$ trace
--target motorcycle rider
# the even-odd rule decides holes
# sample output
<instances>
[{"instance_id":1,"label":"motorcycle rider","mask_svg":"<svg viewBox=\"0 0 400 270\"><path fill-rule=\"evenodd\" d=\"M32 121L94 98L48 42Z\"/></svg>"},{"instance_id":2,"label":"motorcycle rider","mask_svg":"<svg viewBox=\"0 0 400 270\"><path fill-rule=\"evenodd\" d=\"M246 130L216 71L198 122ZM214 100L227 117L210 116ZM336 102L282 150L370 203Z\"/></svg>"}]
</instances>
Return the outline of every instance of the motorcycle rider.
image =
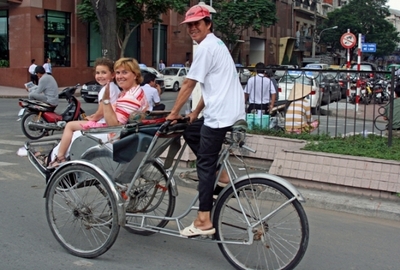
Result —
<instances>
[{"instance_id":1,"label":"motorcycle rider","mask_svg":"<svg viewBox=\"0 0 400 270\"><path fill-rule=\"evenodd\" d=\"M55 107L58 106L59 102L58 96L59 92L58 89L58 85L56 81L52 75L46 74L45 70L42 65L35 68L35 73L37 74L39 81L38 86L30 89L26 88L29 93L28 98L32 100L37 100L45 102Z\"/></svg>"}]
</instances>

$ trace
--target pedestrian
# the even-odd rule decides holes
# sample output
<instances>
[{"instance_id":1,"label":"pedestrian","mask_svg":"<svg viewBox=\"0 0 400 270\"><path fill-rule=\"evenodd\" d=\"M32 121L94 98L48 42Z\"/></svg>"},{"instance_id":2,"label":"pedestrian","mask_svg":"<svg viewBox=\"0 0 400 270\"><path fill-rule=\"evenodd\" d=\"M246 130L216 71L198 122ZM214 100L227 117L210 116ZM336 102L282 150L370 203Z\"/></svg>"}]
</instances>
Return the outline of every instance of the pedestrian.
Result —
<instances>
[{"instance_id":1,"label":"pedestrian","mask_svg":"<svg viewBox=\"0 0 400 270\"><path fill-rule=\"evenodd\" d=\"M47 74L42 66L36 66L35 70L35 74L37 74L39 82L38 83L38 87L31 88L30 91L27 87L26 90L29 91L28 98L32 100L39 100L48 103L53 106L58 106L59 101L58 96L59 92L57 83L55 79L51 75Z\"/></svg>"},{"instance_id":2,"label":"pedestrian","mask_svg":"<svg viewBox=\"0 0 400 270\"><path fill-rule=\"evenodd\" d=\"M157 110L157 111L166 109L165 108L165 104L160 103L161 90L160 86L156 82L156 75L152 73L147 73L144 75L144 79L142 84L142 88L145 93L147 99L149 104L149 111Z\"/></svg>"},{"instance_id":3,"label":"pedestrian","mask_svg":"<svg viewBox=\"0 0 400 270\"><path fill-rule=\"evenodd\" d=\"M190 119L191 125L189 125L184 134L184 138L197 157L197 170L199 181L199 209L196 220L189 226L183 229L180 234L184 236L211 235L216 233L210 218L210 212L213 205L213 193L216 177L218 155L221 149L226 133L237 120L245 119L245 107L243 90L237 76L236 67L225 43L213 34L213 24L208 8L197 4L189 9L182 24L186 24L187 33L198 45L189 71L167 120L181 119L180 110L185 105L197 83L200 85L202 97L194 110L187 115ZM204 108L203 117L197 120L199 114Z\"/></svg>"},{"instance_id":4,"label":"pedestrian","mask_svg":"<svg viewBox=\"0 0 400 270\"><path fill-rule=\"evenodd\" d=\"M38 85L38 77L35 73L35 69L37 66L35 63L35 59L32 59L31 61L31 65L29 66L28 71L30 75L30 80L36 85Z\"/></svg>"},{"instance_id":5,"label":"pedestrian","mask_svg":"<svg viewBox=\"0 0 400 270\"><path fill-rule=\"evenodd\" d=\"M312 121L311 116L311 108L309 100L304 98L311 93L311 86L300 84L295 84L291 91L287 101L291 101L287 109L285 116L285 129L287 133L293 133L297 134L306 133L310 133L316 129L319 125L319 121L317 120Z\"/></svg>"},{"instance_id":6,"label":"pedestrian","mask_svg":"<svg viewBox=\"0 0 400 270\"><path fill-rule=\"evenodd\" d=\"M254 110L262 110L264 114L268 114L274 106L276 95L276 91L275 87L269 78L264 74L265 70L265 65L260 62L255 65L257 74L249 79L244 89L245 99L249 104L247 109L247 113L251 113Z\"/></svg>"},{"instance_id":7,"label":"pedestrian","mask_svg":"<svg viewBox=\"0 0 400 270\"><path fill-rule=\"evenodd\" d=\"M158 67L160 72L161 72L165 69L165 65L162 59L161 61L160 59L159 63L159 67Z\"/></svg>"},{"instance_id":8,"label":"pedestrian","mask_svg":"<svg viewBox=\"0 0 400 270\"><path fill-rule=\"evenodd\" d=\"M189 68L190 67L190 63L189 59L186 59L185 66L185 67Z\"/></svg>"},{"instance_id":9,"label":"pedestrian","mask_svg":"<svg viewBox=\"0 0 400 270\"><path fill-rule=\"evenodd\" d=\"M47 74L52 75L52 71L51 60L50 58L46 58L46 62L44 63L43 67L45 70Z\"/></svg>"}]
</instances>

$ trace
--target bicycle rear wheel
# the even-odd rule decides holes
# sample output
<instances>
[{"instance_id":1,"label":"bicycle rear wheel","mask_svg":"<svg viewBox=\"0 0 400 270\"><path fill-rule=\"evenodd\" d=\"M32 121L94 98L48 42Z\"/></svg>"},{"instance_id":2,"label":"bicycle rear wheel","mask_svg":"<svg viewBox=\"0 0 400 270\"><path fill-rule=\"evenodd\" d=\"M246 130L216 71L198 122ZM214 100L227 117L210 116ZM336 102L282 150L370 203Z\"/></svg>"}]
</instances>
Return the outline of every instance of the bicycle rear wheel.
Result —
<instances>
[{"instance_id":1,"label":"bicycle rear wheel","mask_svg":"<svg viewBox=\"0 0 400 270\"><path fill-rule=\"evenodd\" d=\"M46 195L46 214L48 223L53 234L57 240L67 251L76 256L87 258L93 258L99 256L104 253L112 246L116 239L119 231L117 208L116 199L103 177L90 167L82 165L76 165L63 168L56 172L54 178L49 184L48 191Z\"/></svg>"},{"instance_id":2,"label":"bicycle rear wheel","mask_svg":"<svg viewBox=\"0 0 400 270\"><path fill-rule=\"evenodd\" d=\"M308 245L309 233L308 220L301 204L298 200L289 201L293 196L285 187L267 179L256 178L244 180L236 184L238 199L234 194L232 186L224 193L215 206L213 217L213 223L216 228L216 240L237 242L235 244L223 243L219 244L219 248L227 260L238 269L293 269L300 261L304 255ZM243 208L245 215L241 212L240 203ZM252 227L248 226L246 219L251 223ZM254 243L248 245L249 240ZM271 217L265 217L272 213Z\"/></svg>"},{"instance_id":3,"label":"bicycle rear wheel","mask_svg":"<svg viewBox=\"0 0 400 270\"><path fill-rule=\"evenodd\" d=\"M141 217L137 217L129 216L129 213L138 213L163 217L172 217L175 206L176 199L174 195L173 197L171 184L167 185L168 176L160 164L154 161L149 161L140 177L136 180L132 189L129 195L130 197L130 201L126 209L127 215L126 222L127 226L123 227L129 232L146 236L156 233L154 232L129 227L129 225L140 226L142 219ZM154 227L164 228L168 224L168 220L155 219L147 218L145 224Z\"/></svg>"}]
</instances>

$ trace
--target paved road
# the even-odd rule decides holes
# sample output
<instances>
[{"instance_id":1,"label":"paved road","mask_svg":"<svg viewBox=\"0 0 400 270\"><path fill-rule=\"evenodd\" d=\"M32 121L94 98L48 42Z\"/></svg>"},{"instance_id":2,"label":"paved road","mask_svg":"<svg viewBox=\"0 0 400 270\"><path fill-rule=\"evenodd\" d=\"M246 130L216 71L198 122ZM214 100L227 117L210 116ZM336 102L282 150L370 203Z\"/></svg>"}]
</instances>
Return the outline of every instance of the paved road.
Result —
<instances>
[{"instance_id":1,"label":"paved road","mask_svg":"<svg viewBox=\"0 0 400 270\"><path fill-rule=\"evenodd\" d=\"M122 229L114 246L101 257L93 260L78 258L68 254L57 242L51 233L46 220L43 195L45 183L26 158L14 154L26 139L21 134L19 123L15 121L18 108L15 100L10 99L6 100L0 99L2 126L0 133L0 212L2 219L0 226L0 235L2 246L0 261L0 269L132 269L232 269L220 252L217 245L175 238L158 234L148 237L133 235ZM317 209L306 203L304 206L309 219L310 229L310 241L307 253L297 269L307 270L314 269L338 270L347 269L398 269L400 264L398 253L400 222L371 218L325 210ZM180 187L177 206L185 205L195 192L194 188ZM88 105L85 109L89 111L96 108ZM176 214L182 209L177 207ZM185 222L190 222L191 217Z\"/></svg>"}]
</instances>

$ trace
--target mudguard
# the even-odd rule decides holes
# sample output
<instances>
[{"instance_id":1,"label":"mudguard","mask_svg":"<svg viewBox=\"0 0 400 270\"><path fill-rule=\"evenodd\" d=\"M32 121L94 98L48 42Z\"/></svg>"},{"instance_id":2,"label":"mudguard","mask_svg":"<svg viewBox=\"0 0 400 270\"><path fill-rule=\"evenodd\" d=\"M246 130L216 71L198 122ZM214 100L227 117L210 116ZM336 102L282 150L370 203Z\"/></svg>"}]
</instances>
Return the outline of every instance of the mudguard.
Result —
<instances>
[{"instance_id":1,"label":"mudguard","mask_svg":"<svg viewBox=\"0 0 400 270\"><path fill-rule=\"evenodd\" d=\"M304 197L301 194L292 184L283 178L282 178L278 176L266 173L252 173L250 174L241 176L237 178L234 182L235 185L241 181L248 179L252 179L256 178L267 179L276 183L284 187L291 193L295 196L298 201L304 203L305 201ZM227 185L221 192L219 196L220 198L227 191L230 185Z\"/></svg>"}]
</instances>

